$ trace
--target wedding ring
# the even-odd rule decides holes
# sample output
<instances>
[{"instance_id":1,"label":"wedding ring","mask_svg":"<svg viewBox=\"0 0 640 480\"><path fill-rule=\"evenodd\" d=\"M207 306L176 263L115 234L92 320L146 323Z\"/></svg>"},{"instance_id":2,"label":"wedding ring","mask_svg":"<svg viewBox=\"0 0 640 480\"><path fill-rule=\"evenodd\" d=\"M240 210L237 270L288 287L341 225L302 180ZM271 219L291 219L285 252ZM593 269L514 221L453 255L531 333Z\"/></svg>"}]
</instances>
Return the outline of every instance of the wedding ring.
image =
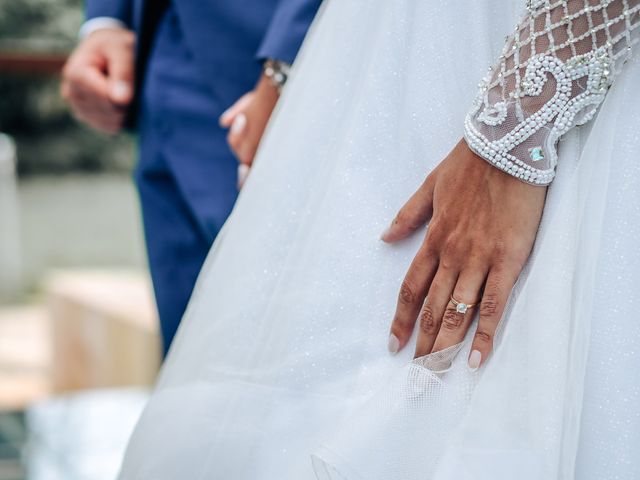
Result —
<instances>
[{"instance_id":1,"label":"wedding ring","mask_svg":"<svg viewBox=\"0 0 640 480\"><path fill-rule=\"evenodd\" d=\"M450 301L454 306L457 312L457 313L464 314L471 308L472 308L478 305L478 303L472 303L470 304L458 301L451 295Z\"/></svg>"}]
</instances>

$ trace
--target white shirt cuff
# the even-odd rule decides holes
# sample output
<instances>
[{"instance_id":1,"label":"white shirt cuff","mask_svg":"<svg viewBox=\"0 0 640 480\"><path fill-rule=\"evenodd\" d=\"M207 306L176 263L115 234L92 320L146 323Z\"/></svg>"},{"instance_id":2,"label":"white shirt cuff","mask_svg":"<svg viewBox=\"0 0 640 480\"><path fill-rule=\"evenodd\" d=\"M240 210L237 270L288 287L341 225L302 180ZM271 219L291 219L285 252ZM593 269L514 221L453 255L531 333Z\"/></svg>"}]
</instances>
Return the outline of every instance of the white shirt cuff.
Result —
<instances>
[{"instance_id":1,"label":"white shirt cuff","mask_svg":"<svg viewBox=\"0 0 640 480\"><path fill-rule=\"evenodd\" d=\"M79 31L79 38L83 39L92 33L98 30L105 29L127 29L128 27L121 21L115 18L109 17L97 17L89 20L85 22L82 26Z\"/></svg>"}]
</instances>

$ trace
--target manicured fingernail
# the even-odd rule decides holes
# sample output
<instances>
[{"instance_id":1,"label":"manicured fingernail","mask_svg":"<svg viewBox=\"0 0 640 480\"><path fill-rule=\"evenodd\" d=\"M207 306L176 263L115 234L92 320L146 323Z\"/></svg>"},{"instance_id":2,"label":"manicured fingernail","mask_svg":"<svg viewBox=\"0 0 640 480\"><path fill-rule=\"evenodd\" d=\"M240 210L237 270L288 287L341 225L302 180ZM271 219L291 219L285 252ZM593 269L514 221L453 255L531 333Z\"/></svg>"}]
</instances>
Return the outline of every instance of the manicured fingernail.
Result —
<instances>
[{"instance_id":1,"label":"manicured fingernail","mask_svg":"<svg viewBox=\"0 0 640 480\"><path fill-rule=\"evenodd\" d=\"M130 86L127 82L123 81L117 81L112 88L112 95L115 100L120 101L125 101L129 99L131 93Z\"/></svg>"},{"instance_id":2,"label":"manicured fingernail","mask_svg":"<svg viewBox=\"0 0 640 480\"><path fill-rule=\"evenodd\" d=\"M468 361L468 366L469 370L473 372L477 371L480 366L482 358L481 352L477 350L473 350L470 355Z\"/></svg>"},{"instance_id":3,"label":"manicured fingernail","mask_svg":"<svg viewBox=\"0 0 640 480\"><path fill-rule=\"evenodd\" d=\"M245 115L243 114L239 114L235 119L231 127L230 132L234 134L240 134L245 128L247 123L247 119Z\"/></svg>"},{"instance_id":4,"label":"manicured fingernail","mask_svg":"<svg viewBox=\"0 0 640 480\"><path fill-rule=\"evenodd\" d=\"M381 233L380 238L382 241L386 241L391 231L391 227L388 227Z\"/></svg>"},{"instance_id":5,"label":"manicured fingernail","mask_svg":"<svg viewBox=\"0 0 640 480\"><path fill-rule=\"evenodd\" d=\"M389 335L388 344L388 349L391 354L397 354L400 348L400 342L397 336L396 337L393 333Z\"/></svg>"},{"instance_id":6,"label":"manicured fingernail","mask_svg":"<svg viewBox=\"0 0 640 480\"><path fill-rule=\"evenodd\" d=\"M250 167L249 166L244 164L240 164L238 167L238 188L242 188L248 176L250 171Z\"/></svg>"}]
</instances>

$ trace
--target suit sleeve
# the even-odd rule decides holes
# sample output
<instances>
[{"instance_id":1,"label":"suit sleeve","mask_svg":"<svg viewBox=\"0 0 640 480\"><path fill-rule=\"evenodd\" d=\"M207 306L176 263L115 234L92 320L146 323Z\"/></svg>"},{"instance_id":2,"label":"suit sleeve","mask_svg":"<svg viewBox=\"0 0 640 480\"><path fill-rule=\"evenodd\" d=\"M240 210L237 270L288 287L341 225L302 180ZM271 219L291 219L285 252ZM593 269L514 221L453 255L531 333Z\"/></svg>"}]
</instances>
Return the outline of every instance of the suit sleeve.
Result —
<instances>
[{"instance_id":1,"label":"suit sleeve","mask_svg":"<svg viewBox=\"0 0 640 480\"><path fill-rule=\"evenodd\" d=\"M269 58L282 61L291 64L294 60L310 25L316 14L322 0L280 0L257 54L258 59L263 60Z\"/></svg>"},{"instance_id":2,"label":"suit sleeve","mask_svg":"<svg viewBox=\"0 0 640 480\"><path fill-rule=\"evenodd\" d=\"M107 17L116 19L120 21L130 28L132 27L133 15L133 0L86 0L86 19L89 20L101 17Z\"/></svg>"}]
</instances>

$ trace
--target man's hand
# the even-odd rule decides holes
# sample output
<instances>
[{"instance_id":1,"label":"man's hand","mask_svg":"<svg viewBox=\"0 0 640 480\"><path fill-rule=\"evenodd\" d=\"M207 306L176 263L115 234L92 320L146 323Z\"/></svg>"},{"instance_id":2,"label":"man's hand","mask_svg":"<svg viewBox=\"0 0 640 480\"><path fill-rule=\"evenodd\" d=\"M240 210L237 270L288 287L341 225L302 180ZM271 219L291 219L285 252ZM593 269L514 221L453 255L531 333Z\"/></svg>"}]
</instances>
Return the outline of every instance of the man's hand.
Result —
<instances>
[{"instance_id":1,"label":"man's hand","mask_svg":"<svg viewBox=\"0 0 640 480\"><path fill-rule=\"evenodd\" d=\"M495 333L511 291L532 250L546 197L546 188L527 184L497 169L473 153L462 140L448 156L427 178L423 184L399 212L391 226L381 237L385 242L393 243L410 235L427 222L429 226L424 242L412 263L401 287L395 317L391 327L389 347L393 354L406 345L415 326L419 329L415 357L446 349L462 341L472 323L477 308L465 305L477 305L479 319L469 358L469 367L474 370L484 363L492 350ZM464 305L457 305L451 301L451 296Z\"/></svg>"},{"instance_id":2,"label":"man's hand","mask_svg":"<svg viewBox=\"0 0 640 480\"><path fill-rule=\"evenodd\" d=\"M263 134L279 97L277 89L269 78L263 74L255 89L242 97L220 117L220 125L225 128L230 128L228 135L228 143L240 162L238 177L239 188L243 184L248 174Z\"/></svg>"},{"instance_id":3,"label":"man's hand","mask_svg":"<svg viewBox=\"0 0 640 480\"><path fill-rule=\"evenodd\" d=\"M123 127L127 108L133 99L134 91L134 73L135 35L130 30L115 28L97 30L84 39L71 55L64 68L61 92L77 118L97 130L111 134L117 133Z\"/></svg>"}]
</instances>

